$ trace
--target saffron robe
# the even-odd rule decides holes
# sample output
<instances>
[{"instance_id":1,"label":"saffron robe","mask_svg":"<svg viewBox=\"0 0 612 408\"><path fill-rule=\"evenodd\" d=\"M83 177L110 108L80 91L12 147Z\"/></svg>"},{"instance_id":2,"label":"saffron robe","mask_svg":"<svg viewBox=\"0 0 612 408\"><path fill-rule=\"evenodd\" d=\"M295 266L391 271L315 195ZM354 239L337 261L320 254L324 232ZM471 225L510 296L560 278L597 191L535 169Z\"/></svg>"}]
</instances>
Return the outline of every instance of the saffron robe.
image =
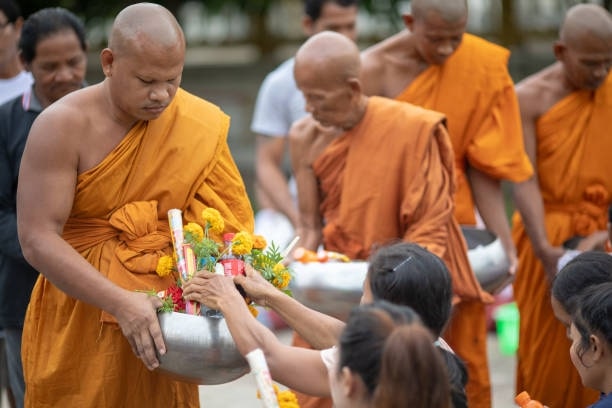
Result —
<instances>
[{"instance_id":1,"label":"saffron robe","mask_svg":"<svg viewBox=\"0 0 612 408\"><path fill-rule=\"evenodd\" d=\"M173 284L173 277L160 278L155 271L159 256L173 253L166 212L172 208L182 209L184 222L200 222L200 212L208 206L218 209L225 220L227 230L253 230L253 215L243 182L226 143L230 119L217 107L180 89L173 101L158 119L136 123L119 144L100 164L78 176L73 208L64 230L64 238L103 275L118 285L129 290L162 290ZM200 407L197 385L178 382L156 370L151 372L133 353L119 326L110 315L90 305L70 297L56 287L41 275L34 288L26 318L23 336L23 362L27 389L26 407Z\"/></svg>"},{"instance_id":2,"label":"saffron robe","mask_svg":"<svg viewBox=\"0 0 612 408\"><path fill-rule=\"evenodd\" d=\"M524 149L519 108L513 82L507 70L509 51L476 36L465 34L459 48L441 65L431 65L411 82L409 86L395 98L446 114L448 129L455 157L457 184L455 215L460 225L475 225L474 206L471 189L466 176L467 164L496 179L506 179L515 182L526 181L533 173L533 169Z\"/></svg>"},{"instance_id":3,"label":"saffron robe","mask_svg":"<svg viewBox=\"0 0 612 408\"><path fill-rule=\"evenodd\" d=\"M577 91L563 98L536 122L537 157L537 173L545 211L544 221L549 241L552 245L559 246L567 239L577 235L585 236L598 230L606 230L607 209L612 197L612 162L609 157L612 150L612 136L609 131L612 108L612 74L597 91ZM599 393L582 386L580 378L569 357L570 343L566 337L566 329L553 315L550 298L550 284L541 263L534 253L520 216L517 212L514 216L513 237L516 243L519 259L519 267L514 285L514 293L520 313L520 332L517 373L517 390L528 390L531 396L551 407L584 407L596 401ZM561 384L563 392L558 392Z\"/></svg>"}]
</instances>

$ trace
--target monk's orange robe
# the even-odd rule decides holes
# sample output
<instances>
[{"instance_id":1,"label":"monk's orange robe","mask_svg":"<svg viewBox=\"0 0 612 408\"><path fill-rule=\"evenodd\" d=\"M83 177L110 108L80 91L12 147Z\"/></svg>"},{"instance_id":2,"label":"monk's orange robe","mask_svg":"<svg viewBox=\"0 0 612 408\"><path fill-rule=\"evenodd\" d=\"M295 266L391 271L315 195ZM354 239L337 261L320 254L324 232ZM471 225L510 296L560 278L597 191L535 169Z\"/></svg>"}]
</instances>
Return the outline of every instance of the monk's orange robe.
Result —
<instances>
[{"instance_id":1,"label":"monk's orange robe","mask_svg":"<svg viewBox=\"0 0 612 408\"><path fill-rule=\"evenodd\" d=\"M573 93L562 99L536 122L537 152L537 173L545 211L545 225L548 238L552 245L560 245L567 239L577 235L585 236L599 230L606 230L608 204L612 201L612 162L609 157L612 150L612 138L609 133L612 108L612 75L608 75L605 83L595 92L586 90ZM521 316L517 374L517 390L527 390L532 397L551 407L585 407L597 400L597 393L582 386L580 378L569 357L570 343L566 337L565 327L554 317L550 300L550 284L540 261L536 257L519 214L515 214L513 234L517 247L519 259L519 267L514 285L514 293Z\"/></svg>"},{"instance_id":2,"label":"monk's orange robe","mask_svg":"<svg viewBox=\"0 0 612 408\"><path fill-rule=\"evenodd\" d=\"M467 259L467 248L458 224L453 217L454 170L452 149L442 114L405 103L379 97L370 97L365 115L359 124L333 141L313 163L313 169L319 182L321 200L320 212L324 221L323 236L325 248L346 254L353 259L366 259L376 247L400 240L418 243L443 259L448 267L453 278L453 291L458 299L482 300L488 296L481 290ZM299 394L301 404L309 408L331 406L312 403ZM303 340L294 338L294 344L304 346Z\"/></svg>"},{"instance_id":3,"label":"monk's orange robe","mask_svg":"<svg viewBox=\"0 0 612 408\"><path fill-rule=\"evenodd\" d=\"M447 125L453 148L457 173L457 188L454 214L461 225L475 225L474 204L470 187L466 177L467 164L496 179L503 179L519 182L527 180L534 172L524 148L519 108L513 82L507 70L509 51L476 36L464 34L461 46L441 65L431 65L411 82L409 86L398 95L396 99L441 112L447 117Z\"/></svg>"},{"instance_id":4,"label":"monk's orange robe","mask_svg":"<svg viewBox=\"0 0 612 408\"><path fill-rule=\"evenodd\" d=\"M457 178L457 189L455 201L455 216L461 225L475 225L474 203L470 186L466 176L467 164L496 179L505 179L517 182L526 181L534 172L524 149L518 104L513 82L508 72L507 65L510 51L473 35L464 34L462 43L453 55L442 65L432 65L414 79L406 89L395 98L444 113L448 120L448 128L454 152ZM454 349L466 362L470 379L467 389L469 404L472 408L491 407L490 384L486 348L486 318L484 305L477 302L463 302L455 310L445 337Z\"/></svg>"},{"instance_id":5,"label":"monk's orange robe","mask_svg":"<svg viewBox=\"0 0 612 408\"><path fill-rule=\"evenodd\" d=\"M171 104L158 119L136 123L116 148L98 165L78 176L73 208L64 230L64 238L108 279L129 290L162 290L173 284L173 277L161 278L155 273L158 257L172 252L167 216L169 208L182 209L184 221L200 222L201 211L208 206L221 211L228 230L253 230L253 215L243 182L227 145L229 118L217 107L180 89ZM133 353L120 328L111 316L94 307L66 295L41 275L34 288L26 318L23 336L23 360L27 391L26 407L200 407L197 385L174 381L158 371L149 371Z\"/></svg>"}]
</instances>

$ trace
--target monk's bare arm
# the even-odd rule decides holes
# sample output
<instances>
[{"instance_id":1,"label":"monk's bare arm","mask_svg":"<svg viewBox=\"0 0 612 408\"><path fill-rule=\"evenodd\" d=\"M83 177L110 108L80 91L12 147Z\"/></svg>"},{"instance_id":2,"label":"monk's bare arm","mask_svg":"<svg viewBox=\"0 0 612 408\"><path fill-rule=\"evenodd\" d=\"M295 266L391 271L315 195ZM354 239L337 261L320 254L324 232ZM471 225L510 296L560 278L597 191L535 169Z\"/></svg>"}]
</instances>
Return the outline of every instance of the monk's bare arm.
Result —
<instances>
[{"instance_id":1,"label":"monk's bare arm","mask_svg":"<svg viewBox=\"0 0 612 408\"><path fill-rule=\"evenodd\" d=\"M62 238L62 232L73 205L79 160L79 139L83 134L74 129L87 130L64 118L78 119L79 112L60 106L52 106L43 112L33 124L21 163L17 196L18 232L24 255L28 262L57 287L71 296L95 306L110 313L116 317L135 352L150 369L157 366L154 345L151 340L151 335L155 340L155 346L160 350L165 350L156 316L155 308L159 299L147 300L147 295L142 293L132 293L118 287L103 276Z\"/></svg>"},{"instance_id":2,"label":"monk's bare arm","mask_svg":"<svg viewBox=\"0 0 612 408\"><path fill-rule=\"evenodd\" d=\"M444 256L448 242L448 228L453 216L453 168L452 151L447 133L443 125L439 124L433 130L434 134L425 152L419 167L420 174L403 176L408 185L404 189L409 193L403 200L402 216L406 225L406 230L403 237L404 240L418 243L440 257Z\"/></svg>"},{"instance_id":3,"label":"monk's bare arm","mask_svg":"<svg viewBox=\"0 0 612 408\"><path fill-rule=\"evenodd\" d=\"M299 219L297 233L300 238L300 245L307 249L316 250L321 242L322 232L322 222L319 207L320 202L317 181L312 166L315 157L314 144L316 133L316 126L309 116L293 124L289 137L291 162L297 186L298 196Z\"/></svg>"},{"instance_id":4,"label":"monk's bare arm","mask_svg":"<svg viewBox=\"0 0 612 408\"><path fill-rule=\"evenodd\" d=\"M500 240L510 261L510 272L514 273L518 262L517 260L516 249L513 242L506 213L503 193L500 180L495 179L473 167L468 167L467 174L473 194L476 206L487 228L497 236Z\"/></svg>"},{"instance_id":5,"label":"monk's bare arm","mask_svg":"<svg viewBox=\"0 0 612 408\"><path fill-rule=\"evenodd\" d=\"M539 105L540 99L537 94L536 88L529 84L523 85L518 83L517 88L522 123L525 148L534 169L534 175L527 181L514 184L513 193L515 204L520 214L536 255L543 263L549 278L553 278L557 269L556 265L558 259L562 254L564 250L552 246L548 239L544 221L544 208L537 175L537 162L536 153L537 149L536 122L541 114Z\"/></svg>"},{"instance_id":6,"label":"monk's bare arm","mask_svg":"<svg viewBox=\"0 0 612 408\"><path fill-rule=\"evenodd\" d=\"M270 202L272 207L284 213L293 225L297 225L298 219L298 212L294 205L293 200L289 191L288 182L282 171L282 164L287 138L284 136L274 137L262 135L257 135L256 140L256 179L259 187L262 191L266 200Z\"/></svg>"}]
</instances>

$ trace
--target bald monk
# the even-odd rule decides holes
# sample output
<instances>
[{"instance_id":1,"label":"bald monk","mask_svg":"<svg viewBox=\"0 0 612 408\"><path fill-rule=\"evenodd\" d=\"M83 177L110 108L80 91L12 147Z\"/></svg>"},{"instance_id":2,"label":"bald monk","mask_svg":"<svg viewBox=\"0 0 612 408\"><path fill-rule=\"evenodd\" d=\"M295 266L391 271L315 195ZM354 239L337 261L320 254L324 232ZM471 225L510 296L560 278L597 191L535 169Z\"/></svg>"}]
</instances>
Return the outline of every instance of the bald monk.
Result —
<instances>
[{"instance_id":1,"label":"bald monk","mask_svg":"<svg viewBox=\"0 0 612 408\"><path fill-rule=\"evenodd\" d=\"M23 352L27 407L199 407L198 386L174 381L156 370L159 364L156 354L164 355L165 347L156 314L161 301L137 290L160 290L172 285L172 277L162 279L154 272L159 257L172 251L166 211L172 208L182 209L185 222L195 221L207 205L221 211L229 230L253 229L253 216L243 183L227 145L229 118L217 107L179 88L185 55L185 40L180 27L170 12L157 4L141 3L124 8L115 18L107 48L101 51L101 63L105 78L102 82L65 97L42 112L32 126L21 165L17 204L19 238L27 261L42 274L35 286L26 318L23 339Z\"/></svg>"},{"instance_id":2,"label":"bald monk","mask_svg":"<svg viewBox=\"0 0 612 408\"><path fill-rule=\"evenodd\" d=\"M510 272L514 273L517 262L515 247L512 240L500 180L525 181L532 175L533 171L523 146L519 111L513 83L507 68L509 52L505 49L472 35L465 33L468 9L466 0L412 0L411 13L403 15L406 29L362 52L364 92L369 95L380 95L408 102L444 113L448 120L448 129L455 155L457 186L455 202L455 215L461 225L476 225L475 205L487 229L498 235L510 262ZM447 333L448 338L454 348L467 362L470 379L468 393L470 407L491 407L490 384L486 355L486 322L484 304L477 302L463 302L456 308Z\"/></svg>"},{"instance_id":3,"label":"bald monk","mask_svg":"<svg viewBox=\"0 0 612 408\"><path fill-rule=\"evenodd\" d=\"M363 94L360 79L360 57L356 45L338 33L324 32L311 37L296 54L294 72L297 85L304 95L309 116L295 123L290 132L290 149L297 183L300 217L299 234L307 248L314 249L322 242L326 249L342 252L354 259L366 259L376 247L395 240L416 242L442 258L451 270L455 295L459 299L481 300L486 296L481 290L468 263L466 246L453 213L454 171L452 150L442 114L402 102L380 97L368 97Z\"/></svg>"},{"instance_id":4,"label":"bald monk","mask_svg":"<svg viewBox=\"0 0 612 408\"><path fill-rule=\"evenodd\" d=\"M584 407L597 400L597 392L582 387L580 377L570 361L565 327L555 319L550 302L551 281L557 272L557 261L563 253L562 242L575 236L588 237L598 234L605 238L608 206L612 199L612 162L609 155L612 150L612 139L609 132L612 107L612 76L609 72L612 64L612 18L604 8L592 4L580 4L569 9L561 26L559 38L553 46L556 62L517 84L526 147L536 172L535 176L515 186L515 201L520 214L515 214L513 233L519 256L519 268L515 282L514 293L521 315L517 375L517 390L528 390L531 395L551 407Z\"/></svg>"}]
</instances>

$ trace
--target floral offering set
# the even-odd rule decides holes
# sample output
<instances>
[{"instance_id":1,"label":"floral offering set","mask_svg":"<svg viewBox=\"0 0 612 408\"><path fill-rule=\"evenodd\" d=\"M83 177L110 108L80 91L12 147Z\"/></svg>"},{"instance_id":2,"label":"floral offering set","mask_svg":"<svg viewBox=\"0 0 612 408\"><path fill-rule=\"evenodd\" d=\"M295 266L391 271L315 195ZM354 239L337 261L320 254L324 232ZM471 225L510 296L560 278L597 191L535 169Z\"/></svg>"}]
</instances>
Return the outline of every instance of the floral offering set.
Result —
<instances>
[{"instance_id":1,"label":"floral offering set","mask_svg":"<svg viewBox=\"0 0 612 408\"><path fill-rule=\"evenodd\" d=\"M156 270L157 274L162 277L172 274L177 277L177 283L156 294L164 301L160 311L173 311L196 315L200 313L200 305L196 302L186 302L182 296L182 284L192 278L197 271L201 271L232 276L244 273L245 264L249 264L275 287L291 296L288 286L292 276L289 270L282 262L284 258L278 247L272 242L269 246L264 237L244 231L224 233L225 223L218 210L208 207L201 212L201 223L190 222L183 226L181 211L177 209L168 210L168 218L170 226L174 251L173 256L168 255L160 257ZM251 300L245 297L247 304L255 316L257 312ZM223 242L216 241L212 236L223 236Z\"/></svg>"}]
</instances>

